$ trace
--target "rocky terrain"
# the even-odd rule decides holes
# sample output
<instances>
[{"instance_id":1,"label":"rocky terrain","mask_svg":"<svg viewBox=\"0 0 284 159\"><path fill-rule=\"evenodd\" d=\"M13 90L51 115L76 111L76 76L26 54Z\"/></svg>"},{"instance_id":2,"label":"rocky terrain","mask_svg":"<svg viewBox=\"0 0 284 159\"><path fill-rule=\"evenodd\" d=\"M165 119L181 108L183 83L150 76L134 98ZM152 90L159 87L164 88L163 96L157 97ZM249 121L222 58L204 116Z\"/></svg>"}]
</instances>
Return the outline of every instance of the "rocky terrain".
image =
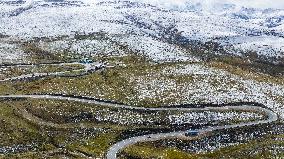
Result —
<instances>
[{"instance_id":1,"label":"rocky terrain","mask_svg":"<svg viewBox=\"0 0 284 159\"><path fill-rule=\"evenodd\" d=\"M192 130L200 130L212 127L205 136L199 135L195 138L175 135L171 138L162 139L158 136L152 136L152 140L144 136L146 141L122 149L116 156L120 158L201 158L236 158L241 154L245 154L250 158L266 158L283 157L284 80L284 4L276 1L279 5L272 4L267 1L257 4L253 1L245 3L232 0L220 1L204 0L157 1L137 0L125 1L103 0L1 0L0 5L0 89L1 98L0 123L0 157L41 158L80 158L94 157L105 158L109 149L115 144L133 137L144 135ZM277 121L268 120L267 123L238 125L238 123L249 123L255 121L266 121L270 116L263 111L247 110L189 110L171 110L170 108L183 107L187 108L214 107L223 107L229 105L251 105L263 107L277 115ZM51 95L59 98L37 99L21 98L21 95ZM225 128L219 131L213 129L224 125L236 125L231 129ZM59 96L76 98L76 101L67 101ZM84 103L83 100L95 100L97 103ZM251 147L252 153L248 153L245 147ZM231 135L235 133L239 134L237 138ZM152 155L156 147L158 153ZM276 137L280 142L273 142Z\"/></svg>"}]
</instances>

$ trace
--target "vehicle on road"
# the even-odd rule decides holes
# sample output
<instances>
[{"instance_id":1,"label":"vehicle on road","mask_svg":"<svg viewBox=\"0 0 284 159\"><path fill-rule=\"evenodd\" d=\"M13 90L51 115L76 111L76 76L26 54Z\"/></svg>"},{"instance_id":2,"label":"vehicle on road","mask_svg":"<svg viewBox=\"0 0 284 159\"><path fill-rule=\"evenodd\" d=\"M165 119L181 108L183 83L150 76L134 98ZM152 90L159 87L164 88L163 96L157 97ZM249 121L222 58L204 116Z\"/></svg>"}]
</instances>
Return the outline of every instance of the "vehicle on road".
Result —
<instances>
[{"instance_id":1,"label":"vehicle on road","mask_svg":"<svg viewBox=\"0 0 284 159\"><path fill-rule=\"evenodd\" d=\"M81 60L80 59L80 63L86 64L90 64L93 63L93 60L86 58Z\"/></svg>"},{"instance_id":2,"label":"vehicle on road","mask_svg":"<svg viewBox=\"0 0 284 159\"><path fill-rule=\"evenodd\" d=\"M198 136L199 135L199 131L194 130L190 130L186 132L185 135L186 136Z\"/></svg>"}]
</instances>

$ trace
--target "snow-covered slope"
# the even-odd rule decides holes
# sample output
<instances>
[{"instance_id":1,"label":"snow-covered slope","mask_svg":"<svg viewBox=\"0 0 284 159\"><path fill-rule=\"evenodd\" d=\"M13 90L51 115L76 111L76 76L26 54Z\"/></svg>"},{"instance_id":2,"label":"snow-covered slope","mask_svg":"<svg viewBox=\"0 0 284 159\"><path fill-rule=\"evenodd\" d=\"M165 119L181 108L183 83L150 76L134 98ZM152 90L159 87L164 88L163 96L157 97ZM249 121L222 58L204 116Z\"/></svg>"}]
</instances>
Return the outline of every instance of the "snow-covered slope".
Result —
<instances>
[{"instance_id":1,"label":"snow-covered slope","mask_svg":"<svg viewBox=\"0 0 284 159\"><path fill-rule=\"evenodd\" d=\"M0 3L0 33L9 37L24 40L32 39L36 37L47 37L72 36L76 33L89 34L96 32L105 32L112 35L121 35L117 40L151 56L156 58L159 54L181 58L192 59L191 57L185 57L178 48L173 46L165 50L154 45L161 43L176 43L187 42L193 40L197 40L201 42L214 41L219 43L228 48L228 52L239 55L240 51L235 50L248 51L252 50L257 52L259 56L266 56L276 62L281 62L284 57L284 10L278 9L265 9L244 7L227 1L214 3L211 1L176 1L173 5L173 1L169 1L160 5L160 1L116 1L94 0L83 0L79 1L63 0L28 1L26 5L21 6L22 2L15 3L15 1L7 0ZM20 12L14 13L15 8L24 8ZM152 46L154 51L150 50Z\"/></svg>"},{"instance_id":2,"label":"snow-covered slope","mask_svg":"<svg viewBox=\"0 0 284 159\"><path fill-rule=\"evenodd\" d=\"M67 50L73 54L81 54L89 56L104 54L122 56L130 52L139 53L155 61L161 62L168 61L202 61L203 59L189 51L188 47L195 46L212 54L224 53L231 55L246 56L246 51L254 51L261 59L276 63L284 63L284 24L283 20L284 10L278 9L271 9L249 8L230 3L217 3L212 5L201 3L186 3L186 8L178 6L174 7L167 7L167 5L159 5L155 3L143 3L135 1L97 1L85 0L79 1L53 0L41 1L30 2L27 8L17 14L7 14L21 6L22 3L1 2L0 9L1 14L0 21L0 62L24 58L25 54L20 45L24 42L33 42L42 50L49 52L63 53ZM283 85L266 83L244 78L225 71L215 70L210 73L210 68L196 64L191 64L180 70L174 67L170 70L165 70L166 74L177 70L168 76L175 77L182 73L191 78L192 82L179 83L170 79L164 79L162 73L150 74L144 77L127 77L137 83L135 88L141 100L150 99L154 100L164 96L169 93L164 99L170 101L180 99L179 102L212 102L216 103L244 101L260 102L272 108L283 117ZM207 42L216 42L218 47L206 50ZM59 87L52 83L49 90L55 90ZM219 46L226 51L219 51Z\"/></svg>"}]
</instances>

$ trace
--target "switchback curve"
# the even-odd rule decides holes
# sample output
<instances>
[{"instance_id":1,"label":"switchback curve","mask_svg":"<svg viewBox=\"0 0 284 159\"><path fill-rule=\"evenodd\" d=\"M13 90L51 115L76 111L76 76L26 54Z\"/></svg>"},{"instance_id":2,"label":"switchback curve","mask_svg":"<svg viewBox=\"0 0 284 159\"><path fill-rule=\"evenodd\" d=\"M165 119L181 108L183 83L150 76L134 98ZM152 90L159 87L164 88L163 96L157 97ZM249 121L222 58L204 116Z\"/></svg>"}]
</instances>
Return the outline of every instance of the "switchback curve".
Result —
<instances>
[{"instance_id":1,"label":"switchback curve","mask_svg":"<svg viewBox=\"0 0 284 159\"><path fill-rule=\"evenodd\" d=\"M240 123L231 125L217 126L206 128L196 130L199 135L217 130L222 130L240 127L248 126L252 126L261 124L265 124L274 122L278 120L278 115L271 110L267 108L258 106L250 105L235 106L213 107L196 108L176 107L164 107L154 108L136 107L108 101L98 100L90 98L66 96L62 95L6 95L4 96L0 96L0 98L4 99L11 98L23 98L42 99L65 100L70 101L74 101L84 103L95 104L104 106L117 108L124 109L138 110L157 111L169 110L174 111L172 110L187 111L213 111L220 110L255 111L267 114L267 119L258 121L254 121L245 123ZM152 134L133 137L119 142L112 146L108 150L106 158L109 159L116 159L119 152L124 148L131 145L138 143L138 142L153 141L171 137L184 137L188 131L177 131L179 132L162 133Z\"/></svg>"}]
</instances>

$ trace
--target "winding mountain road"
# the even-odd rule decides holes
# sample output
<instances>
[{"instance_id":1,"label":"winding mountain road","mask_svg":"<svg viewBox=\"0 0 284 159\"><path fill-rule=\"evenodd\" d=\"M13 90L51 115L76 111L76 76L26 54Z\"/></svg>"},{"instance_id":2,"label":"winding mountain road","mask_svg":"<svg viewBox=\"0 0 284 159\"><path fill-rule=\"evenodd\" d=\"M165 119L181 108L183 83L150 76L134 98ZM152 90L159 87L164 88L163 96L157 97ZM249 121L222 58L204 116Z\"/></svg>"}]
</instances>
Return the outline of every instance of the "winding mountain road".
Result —
<instances>
[{"instance_id":1,"label":"winding mountain road","mask_svg":"<svg viewBox=\"0 0 284 159\"><path fill-rule=\"evenodd\" d=\"M56 76L64 76L64 74L72 72L73 71L64 71L60 72L44 73L38 73L26 74L14 77L8 78L7 78L0 80L0 82L12 81L26 79L34 78L39 77ZM81 65L85 67L83 69L73 70L74 71L83 71L82 75L86 74L91 71L97 70L97 69L105 67L104 65L99 63L91 64L87 63L87 64L84 63L75 62L71 63L67 63L49 64L40 64L37 66L48 66L48 65L52 66L56 66L73 65ZM28 65L20 64L22 65L6 66L4 67L12 67L27 66L31 66L33 65Z\"/></svg>"},{"instance_id":2,"label":"winding mountain road","mask_svg":"<svg viewBox=\"0 0 284 159\"><path fill-rule=\"evenodd\" d=\"M141 142L151 141L155 141L167 138L175 137L176 138L180 137L184 137L185 135L188 131L181 131L177 132L163 133L144 135L130 138L119 142L114 145L108 150L107 155L107 159L117 159L117 156L120 151L125 148L131 145ZM225 107L221 107L217 109L222 110L227 109L236 110L249 110L258 111L266 113L268 117L266 120L256 121L246 123L242 123L231 125L218 126L200 129L194 130L194 131L198 132L198 136L200 136L206 133L211 132L217 130L221 130L235 128L247 126L251 126L260 124L271 123L278 120L278 118L277 114L270 110L253 106L249 106L245 105L243 106L235 106L229 107L231 108ZM214 108L206 108L206 110L217 110Z\"/></svg>"},{"instance_id":3,"label":"winding mountain road","mask_svg":"<svg viewBox=\"0 0 284 159\"><path fill-rule=\"evenodd\" d=\"M180 107L176 106L170 107L165 107L151 108L132 106L118 103L110 101L106 101L92 98L88 97L81 97L62 95L1 95L0 99L22 98L43 99L62 100L93 104L109 107L115 108L135 110L150 111L212 111L225 111L223 110L232 111L250 111L259 112L265 114L268 118L261 120L257 121L245 122L230 125L218 126L211 127L194 130L198 132L197 136L201 136L203 134L217 130L222 130L240 127L271 123L278 120L278 115L271 110L264 107L251 105L234 106L212 107L192 108ZM110 147L105 158L110 159L116 159L119 152L123 149L129 146L140 142L161 140L166 138L173 137L177 138L180 137L185 137L185 134L190 131L176 131L178 132L162 133L150 134L146 135L138 136L126 139L117 143ZM87 72L94 69L107 66L98 63L96 64L84 64L84 69L83 70ZM25 78L31 78L31 75L21 75L23 76L8 78L0 81L6 81L19 80ZM43 76L47 76L60 75L67 72L54 72L56 73L37 74L33 74L32 77L36 76L40 77ZM50 64L53 65L82 64L80 63L62 63L60 64ZM47 63L43 65L48 65ZM9 65L5 67L10 67Z\"/></svg>"},{"instance_id":4,"label":"winding mountain road","mask_svg":"<svg viewBox=\"0 0 284 159\"><path fill-rule=\"evenodd\" d=\"M65 100L70 101L74 101L83 103L87 103L116 108L136 110L160 111L165 111L163 110L172 111L176 110L183 111L216 111L220 110L221 111L225 110L250 111L254 111L263 113L267 115L267 117L265 120L255 121L244 123L246 122L231 125L217 126L206 128L195 130L199 132L199 135L216 130L220 130L240 127L257 125L260 124L271 123L278 120L277 114L270 110L266 108L255 106L246 105L240 106L232 106L216 107L194 108L183 108L175 107L159 108L155 108L135 107L127 105L114 103L110 102L99 101L95 99L82 98L76 97L71 97L56 95L6 95L4 96L0 96L0 98L23 98L42 99ZM139 136L130 138L119 142L114 145L108 150L106 159L116 159L119 152L126 147L140 142L150 141L154 141L171 137L184 137L188 131L177 131L179 132L162 133L152 134Z\"/></svg>"},{"instance_id":5,"label":"winding mountain road","mask_svg":"<svg viewBox=\"0 0 284 159\"><path fill-rule=\"evenodd\" d=\"M236 106L212 107L198 108L188 108L168 107L152 108L138 107L121 104L101 101L93 99L86 99L75 97L70 97L55 95L4 95L0 97L0 98L4 99L9 98L23 98L44 99L63 100L94 104L99 105L123 109L153 111L173 111L177 110L182 111L221 111L225 110L240 111L252 111L259 112L263 113L267 115L267 119L257 121L245 122L229 125L217 126L205 128L195 130L200 135L217 130L222 130L241 127L258 125L261 124L265 124L274 122L278 120L278 115L274 112L266 108L255 106L250 105ZM117 159L118 154L125 148L131 145L141 142L151 141L155 141L167 138L174 137L184 137L188 131L176 131L178 132L160 133L138 136L126 139L117 143L110 147L106 155L106 159ZM0 82L11 81L25 79L38 77L53 76L60 76L68 72L56 72L52 73L36 73L24 75L19 76L0 80ZM30 9L33 7L34 1L32 0L27 0L26 3L19 7L6 13L6 15L11 16L17 16ZM88 64L84 64L85 68L82 70L86 72L94 69L94 67Z\"/></svg>"}]
</instances>

